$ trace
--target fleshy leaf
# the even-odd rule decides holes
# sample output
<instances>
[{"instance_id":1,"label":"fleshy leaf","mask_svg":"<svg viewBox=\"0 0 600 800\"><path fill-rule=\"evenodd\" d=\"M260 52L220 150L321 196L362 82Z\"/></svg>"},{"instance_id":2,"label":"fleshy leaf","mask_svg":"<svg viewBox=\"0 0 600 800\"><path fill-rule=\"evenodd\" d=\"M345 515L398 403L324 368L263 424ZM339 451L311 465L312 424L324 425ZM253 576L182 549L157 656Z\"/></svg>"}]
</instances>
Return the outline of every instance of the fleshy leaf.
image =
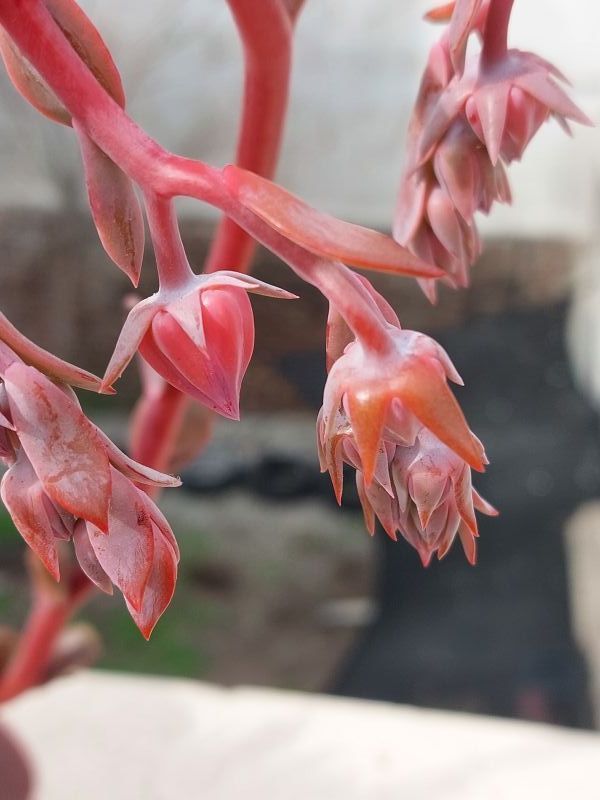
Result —
<instances>
[{"instance_id":1,"label":"fleshy leaf","mask_svg":"<svg viewBox=\"0 0 600 800\"><path fill-rule=\"evenodd\" d=\"M121 107L125 107L125 96L119 72L106 45L96 28L77 3L73 0L45 0L46 7L57 23L73 48L101 85Z\"/></svg>"},{"instance_id":2,"label":"fleshy leaf","mask_svg":"<svg viewBox=\"0 0 600 800\"><path fill-rule=\"evenodd\" d=\"M105 449L95 429L79 408L62 390L34 368L21 364L13 364L6 370L5 379L12 419L22 445L45 490L53 501L76 517L82 517L106 531L108 519L108 509L111 486L108 457Z\"/></svg>"},{"instance_id":3,"label":"fleshy leaf","mask_svg":"<svg viewBox=\"0 0 600 800\"><path fill-rule=\"evenodd\" d=\"M73 543L77 560L81 568L85 574L100 590L109 595L113 595L113 587L110 579L100 564L90 541L87 529L87 524L82 520L78 520L75 527L73 535Z\"/></svg>"},{"instance_id":4,"label":"fleshy leaf","mask_svg":"<svg viewBox=\"0 0 600 800\"><path fill-rule=\"evenodd\" d=\"M75 120L73 126L78 136L84 167L89 203L95 225L102 244L109 257L130 279L135 287L139 283L144 247L144 223L140 204L131 181L125 173L90 139Z\"/></svg>"},{"instance_id":5,"label":"fleshy leaf","mask_svg":"<svg viewBox=\"0 0 600 800\"><path fill-rule=\"evenodd\" d=\"M59 562L55 535L46 515L41 499L41 486L32 466L22 451L17 460L3 476L0 488L1 497L16 527L28 545L39 558L56 581L60 580Z\"/></svg>"},{"instance_id":6,"label":"fleshy leaf","mask_svg":"<svg viewBox=\"0 0 600 800\"><path fill-rule=\"evenodd\" d=\"M110 579L121 591L128 602L132 607L139 610L153 563L154 540L152 523L148 508L149 499L144 497L129 480L111 467L112 490L108 530L106 534L90 524L87 528L91 544L99 563Z\"/></svg>"},{"instance_id":7,"label":"fleshy leaf","mask_svg":"<svg viewBox=\"0 0 600 800\"><path fill-rule=\"evenodd\" d=\"M71 124L71 117L58 98L33 66L23 57L18 49L4 30L0 28L0 54L4 62L8 75L16 90L37 110L47 117L56 122L67 126Z\"/></svg>"},{"instance_id":8,"label":"fleshy leaf","mask_svg":"<svg viewBox=\"0 0 600 800\"><path fill-rule=\"evenodd\" d=\"M111 384L119 378L137 351L159 307L156 302L156 295L136 304L129 313L120 333L114 350L101 383L100 391L104 394Z\"/></svg>"},{"instance_id":9,"label":"fleshy leaf","mask_svg":"<svg viewBox=\"0 0 600 800\"><path fill-rule=\"evenodd\" d=\"M127 604L131 615L144 637L148 640L157 622L168 606L174 593L177 577L177 561L172 549L164 539L156 527L154 533L154 555L152 567L140 608L135 608L127 599Z\"/></svg>"},{"instance_id":10,"label":"fleshy leaf","mask_svg":"<svg viewBox=\"0 0 600 800\"><path fill-rule=\"evenodd\" d=\"M350 421L361 461L365 483L368 487L373 479L379 447L389 401L388 396L383 392L371 392L367 386L363 390L359 389L347 394L346 399L348 406Z\"/></svg>"},{"instance_id":11,"label":"fleshy leaf","mask_svg":"<svg viewBox=\"0 0 600 800\"><path fill-rule=\"evenodd\" d=\"M481 445L469 429L460 407L448 386L439 366L431 359L415 357L411 359L391 382L394 390L420 421L442 441L476 470L483 471L484 465L484 454Z\"/></svg>"},{"instance_id":12,"label":"fleshy leaf","mask_svg":"<svg viewBox=\"0 0 600 800\"><path fill-rule=\"evenodd\" d=\"M367 228L340 220L315 210L298 198L270 181L230 164L223 171L225 179L242 203L273 228L290 240L315 254L342 261L352 266L415 277L440 277L443 273L436 267L423 261L385 235Z\"/></svg>"},{"instance_id":13,"label":"fleshy leaf","mask_svg":"<svg viewBox=\"0 0 600 800\"><path fill-rule=\"evenodd\" d=\"M176 487L181 486L181 480L177 477L160 472L134 460L121 451L104 432L97 428L95 428L105 446L110 463L121 473L134 482L167 488Z\"/></svg>"}]
</instances>

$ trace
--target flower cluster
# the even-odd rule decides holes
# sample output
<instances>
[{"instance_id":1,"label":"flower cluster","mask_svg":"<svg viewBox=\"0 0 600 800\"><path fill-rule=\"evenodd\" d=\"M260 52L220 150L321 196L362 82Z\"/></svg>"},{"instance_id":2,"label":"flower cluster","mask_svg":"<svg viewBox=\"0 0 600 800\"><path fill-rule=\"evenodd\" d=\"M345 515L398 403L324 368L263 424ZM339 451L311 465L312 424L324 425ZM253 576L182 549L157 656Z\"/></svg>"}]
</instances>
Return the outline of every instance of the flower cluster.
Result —
<instances>
[{"instance_id":1,"label":"flower cluster","mask_svg":"<svg viewBox=\"0 0 600 800\"><path fill-rule=\"evenodd\" d=\"M55 383L36 368L27 364L5 344L0 341L0 457L8 467L1 481L1 497L19 532L56 580L60 579L58 546L61 541L72 540L77 559L84 573L103 591L111 593L113 583L121 590L134 621L147 638L170 601L175 587L179 552L171 529L156 505L137 484L166 487L180 485L179 480L134 462L123 453L84 415L72 390L66 383Z\"/></svg>"},{"instance_id":2,"label":"flower cluster","mask_svg":"<svg viewBox=\"0 0 600 800\"><path fill-rule=\"evenodd\" d=\"M410 124L406 170L400 187L394 226L394 238L420 257L443 268L446 274L443 281L456 288L469 285L469 269L480 253L481 248L475 221L475 212L489 213L494 202L509 203L512 197L504 165L521 158L528 144L544 122L552 116L568 131L570 120L589 125L589 120L569 98L559 83L566 80L555 67L534 54L506 48L506 35L512 2L504 0L458 0L432 12L429 17L439 20L450 19L448 29L431 50ZM482 42L480 51L465 59L470 33L478 34ZM430 300L435 303L437 295L436 282L420 278L419 283Z\"/></svg>"},{"instance_id":3,"label":"flower cluster","mask_svg":"<svg viewBox=\"0 0 600 800\"><path fill-rule=\"evenodd\" d=\"M367 351L357 339L347 344L330 368L322 407L317 422L317 438L321 469L329 471L337 499L341 503L344 462L356 469L357 486L368 530L373 533L376 516L388 535L395 540L397 530L418 551L424 564L428 564L434 552L440 558L447 553L458 532L468 559L474 564L477 529L473 506L488 514L496 512L471 488L470 467L482 471L487 461L482 445L470 430L447 383L447 378L461 385L461 379L444 350L428 336L411 331L403 331L392 321L388 321L389 348L378 354Z\"/></svg>"},{"instance_id":4,"label":"flower cluster","mask_svg":"<svg viewBox=\"0 0 600 800\"><path fill-rule=\"evenodd\" d=\"M487 463L483 445L471 431L447 382L463 383L448 356L429 336L402 329L394 309L352 267L414 277L433 302L440 279L456 288L469 284L469 269L481 250L474 214L511 199L505 166L520 158L543 122L552 117L568 130L569 121L589 122L561 87L564 77L543 58L506 47L512 0L456 0L429 12L430 19L450 23L430 54L410 124L407 165L399 193L393 237L319 213L272 181L286 111L292 29L303 0L264 1L257 17L248 4L229 1L244 42L248 68L238 163L221 169L168 152L128 118L120 74L100 34L74 0L6 0L0 4L0 53L15 88L31 105L56 123L72 126L81 150L91 214L106 253L136 286L139 281L145 243L144 213L156 259L159 291L130 309L103 380L61 361L24 338L0 313L0 456L7 466L0 495L21 534L50 573L59 580L59 542L71 541L83 573L104 592L117 585L142 633L147 637L173 595L179 554L173 533L150 496L152 489L178 485L178 480L127 458L83 413L71 386L113 393L112 385L138 352L145 361L144 395L133 418L133 446L153 467L172 463L179 442L183 454L195 454L206 438L212 412L237 420L241 384L254 348L254 322L248 292L289 300L293 295L246 274L254 241L266 246L330 302L326 346L329 372L317 425L319 458L341 500L344 463L353 466L368 528L373 534L376 517L392 539L400 533L428 564L434 554L443 558L458 535L470 563L476 561L476 512L497 513L471 486L471 469L482 471ZM175 198L185 196L207 203L227 216L202 275L196 275L188 263L175 212ZM192 434L186 433L184 397L208 409ZM467 57L469 43L477 36L481 47Z\"/></svg>"}]
</instances>

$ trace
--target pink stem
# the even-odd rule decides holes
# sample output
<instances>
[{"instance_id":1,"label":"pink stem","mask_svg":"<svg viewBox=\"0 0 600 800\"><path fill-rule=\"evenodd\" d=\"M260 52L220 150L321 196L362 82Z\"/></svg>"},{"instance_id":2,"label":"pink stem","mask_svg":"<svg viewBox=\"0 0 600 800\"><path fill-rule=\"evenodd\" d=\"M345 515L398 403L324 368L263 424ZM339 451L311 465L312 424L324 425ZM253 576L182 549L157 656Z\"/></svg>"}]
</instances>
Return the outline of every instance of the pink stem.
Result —
<instances>
[{"instance_id":1,"label":"pink stem","mask_svg":"<svg viewBox=\"0 0 600 800\"><path fill-rule=\"evenodd\" d=\"M342 264L326 262L283 237L242 206L226 185L219 171L202 162L184 158L168 152L141 130L106 92L71 46L41 0L4 0L0 5L0 22L24 55L40 73L69 111L76 118L99 147L148 193L169 198L179 195L190 196L211 204L223 211L255 238L281 257L304 279L318 287L339 310L355 333L369 347L380 350L388 347L389 339L383 318L359 280Z\"/></svg>"},{"instance_id":2,"label":"pink stem","mask_svg":"<svg viewBox=\"0 0 600 800\"><path fill-rule=\"evenodd\" d=\"M155 254L160 285L163 290L177 289L189 281L194 275L188 261L181 237L172 199L166 199L154 193L149 192L145 193L145 204L149 228Z\"/></svg>"},{"instance_id":3,"label":"pink stem","mask_svg":"<svg viewBox=\"0 0 600 800\"><path fill-rule=\"evenodd\" d=\"M292 26L290 14L279 0L265 0L258 15L254 0L228 0L244 47L245 79L243 104L236 156L236 164L266 177L273 177L278 158L287 108L291 64ZM185 415L188 398L170 386L156 410L156 426L143 451L134 453L134 457L159 469L167 469L174 444ZM241 272L247 272L255 250L255 240L229 218L225 216L220 221L205 264L205 273L224 268L233 268ZM164 403L170 414L169 420L160 420L160 408Z\"/></svg>"},{"instance_id":4,"label":"pink stem","mask_svg":"<svg viewBox=\"0 0 600 800\"><path fill-rule=\"evenodd\" d=\"M33 604L15 650L0 677L0 703L10 700L30 688L39 684L43 679L55 648L56 643L69 618L96 588L78 568L66 594L62 594L60 587L54 592L35 587L35 578L33 578L34 594Z\"/></svg>"},{"instance_id":5,"label":"pink stem","mask_svg":"<svg viewBox=\"0 0 600 800\"><path fill-rule=\"evenodd\" d=\"M237 165L268 178L273 177L280 149L288 101L292 43L292 26L289 13L279 0L263 0L258 14L255 0L228 0L244 47L245 75L243 106L236 156ZM228 217L224 217L219 225L206 262L205 271L212 272L221 269L235 269L241 272L247 271L255 248L254 240Z\"/></svg>"},{"instance_id":6,"label":"pink stem","mask_svg":"<svg viewBox=\"0 0 600 800\"><path fill-rule=\"evenodd\" d=\"M146 435L138 437L132 448L131 454L134 459L157 470L166 472L170 471L170 464L175 442L180 431L185 413L188 397L167 382L160 395L152 399L151 410L144 419L144 431ZM139 488L155 499L160 491L159 487L139 484Z\"/></svg>"},{"instance_id":7,"label":"pink stem","mask_svg":"<svg viewBox=\"0 0 600 800\"><path fill-rule=\"evenodd\" d=\"M505 57L507 50L507 42L508 28L514 0L491 0L483 35L483 44L481 61L484 68L491 68Z\"/></svg>"}]
</instances>

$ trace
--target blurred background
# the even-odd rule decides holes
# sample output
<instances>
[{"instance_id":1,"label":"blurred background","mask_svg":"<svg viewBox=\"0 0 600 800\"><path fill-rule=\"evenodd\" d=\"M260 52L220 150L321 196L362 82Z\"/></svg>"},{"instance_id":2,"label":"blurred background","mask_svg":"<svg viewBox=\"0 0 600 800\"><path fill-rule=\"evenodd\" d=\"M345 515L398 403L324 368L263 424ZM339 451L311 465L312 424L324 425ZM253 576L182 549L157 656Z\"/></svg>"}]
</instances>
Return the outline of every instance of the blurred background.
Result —
<instances>
[{"instance_id":1,"label":"blurred background","mask_svg":"<svg viewBox=\"0 0 600 800\"><path fill-rule=\"evenodd\" d=\"M319 476L314 441L314 422L325 377L323 348L326 307L322 298L264 250L257 253L256 274L301 295L293 305L256 297L257 348L243 388L241 424L219 422L203 457L184 471L185 489L165 494L163 506L182 545L181 576L175 600L148 644L143 642L118 597L97 599L81 615L98 627L105 644L100 667L335 693L590 727L600 722L600 379L600 141L595 129L577 129L573 142L552 122L537 135L523 162L510 172L516 202L480 222L487 244L468 292L442 292L438 307L431 308L412 281L375 277L374 283L394 305L404 326L433 334L447 349L466 382L459 398L473 429L485 441L492 466L475 484L502 512L500 519L481 521L479 566L468 567L457 547L444 562L424 570L410 546L366 535L350 475L343 510L336 507L327 479ZM319 209L388 231L402 165L406 126L428 48L439 32L422 22L426 0L308 0L298 25L290 113L277 180ZM95 372L103 372L122 321L127 281L105 258L86 209L81 167L73 133L40 118L0 75L0 251L2 255L2 311L38 343ZM241 52L225 0L135 0L127 4L86 0L81 3L102 32L123 74L131 115L167 148L220 165L232 159L242 79ZM592 119L600 119L600 69L596 42L600 11L593 1L543 3L516 2L510 42L553 60L573 81L575 99ZM22 543L3 511L0 520L0 625L19 625L26 607ZM129 368L116 399L82 398L88 411L118 441L126 443L126 417L137 390L136 370ZM193 264L201 266L216 219L205 206L181 202L183 236ZM141 292L153 291L150 252Z\"/></svg>"}]
</instances>

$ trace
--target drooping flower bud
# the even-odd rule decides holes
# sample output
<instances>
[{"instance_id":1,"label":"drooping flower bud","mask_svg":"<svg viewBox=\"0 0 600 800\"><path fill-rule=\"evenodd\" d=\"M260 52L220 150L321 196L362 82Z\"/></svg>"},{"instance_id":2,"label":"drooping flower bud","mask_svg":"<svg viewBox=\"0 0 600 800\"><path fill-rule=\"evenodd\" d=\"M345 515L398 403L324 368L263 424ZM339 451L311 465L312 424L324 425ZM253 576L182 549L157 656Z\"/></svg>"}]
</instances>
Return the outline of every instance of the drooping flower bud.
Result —
<instances>
[{"instance_id":1,"label":"drooping flower bud","mask_svg":"<svg viewBox=\"0 0 600 800\"><path fill-rule=\"evenodd\" d=\"M74 539L77 557L88 577L107 592L113 583L120 588L142 633L147 636L170 600L174 587L178 553L172 531L150 498L135 486L134 482L166 486L179 486L181 481L132 461L85 417L70 387L54 383L34 367L26 365L10 348L0 342L0 453L9 467L2 479L0 490L3 501L22 536L54 578L60 579L57 545L60 541ZM90 539L82 539L83 530Z\"/></svg>"},{"instance_id":2,"label":"drooping flower bud","mask_svg":"<svg viewBox=\"0 0 600 800\"><path fill-rule=\"evenodd\" d=\"M482 470L486 461L481 443L471 432L456 400L447 384L447 378L461 384L461 380L444 350L433 340L422 334L389 326L390 347L383 353L366 352L359 340L351 343L332 366L325 386L323 406L316 426L322 467L330 472L337 497L341 497L342 462L353 463L350 447L354 448L367 487L373 482L385 443L412 445L420 428L425 426L450 448L475 469Z\"/></svg>"},{"instance_id":3,"label":"drooping flower bud","mask_svg":"<svg viewBox=\"0 0 600 800\"><path fill-rule=\"evenodd\" d=\"M109 385L119 377L137 350L156 372L176 388L226 417L239 419L239 391L253 350L254 340L254 322L247 291L290 300L294 295L246 275L229 272L216 272L208 275L193 276L181 289L161 292L137 304L128 315L104 378L104 384Z\"/></svg>"}]
</instances>

